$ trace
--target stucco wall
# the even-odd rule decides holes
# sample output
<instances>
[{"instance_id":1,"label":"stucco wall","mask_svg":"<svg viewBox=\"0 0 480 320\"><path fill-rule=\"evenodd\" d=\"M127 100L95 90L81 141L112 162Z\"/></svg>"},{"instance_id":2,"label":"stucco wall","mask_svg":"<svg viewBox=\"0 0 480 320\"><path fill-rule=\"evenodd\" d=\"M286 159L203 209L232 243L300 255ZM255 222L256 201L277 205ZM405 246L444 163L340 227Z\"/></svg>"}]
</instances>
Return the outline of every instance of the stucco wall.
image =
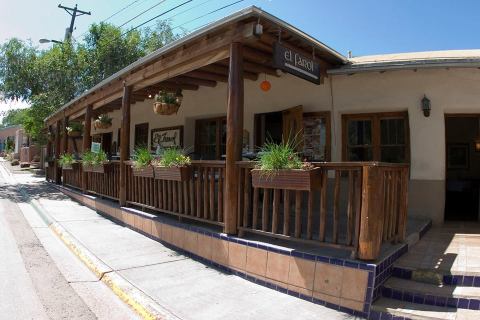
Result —
<instances>
[{"instance_id":1,"label":"stucco wall","mask_svg":"<svg viewBox=\"0 0 480 320\"><path fill-rule=\"evenodd\" d=\"M250 145L253 146L253 121L255 113L278 111L298 105L303 105L305 111L330 111L332 118L332 161L340 161L342 136L341 119L342 114L355 113L401 111L408 111L410 132L411 172L410 211L416 215L432 217L435 223L443 221L445 166L445 134L444 113L480 113L480 69L440 69L409 71L394 71L332 76L326 80L324 84L318 86L289 75L284 75L279 78L267 77L272 84L272 89L266 93L258 89L263 76L257 82L245 81L245 103L244 126L250 133ZM132 105L132 111L130 140L133 145L135 124L149 122L149 130L156 128L184 125L184 146L193 148L195 137L195 119L226 115L227 87L225 83L220 83L214 88L201 87L199 91L184 91L184 101L177 115L167 116L156 116L152 110L152 99ZM120 110L112 113L113 121L113 129L92 131L96 133L113 131L113 141L117 141L117 131L120 125ZM425 94L431 100L432 110L430 117L424 117L420 109L420 102Z\"/></svg>"}]
</instances>

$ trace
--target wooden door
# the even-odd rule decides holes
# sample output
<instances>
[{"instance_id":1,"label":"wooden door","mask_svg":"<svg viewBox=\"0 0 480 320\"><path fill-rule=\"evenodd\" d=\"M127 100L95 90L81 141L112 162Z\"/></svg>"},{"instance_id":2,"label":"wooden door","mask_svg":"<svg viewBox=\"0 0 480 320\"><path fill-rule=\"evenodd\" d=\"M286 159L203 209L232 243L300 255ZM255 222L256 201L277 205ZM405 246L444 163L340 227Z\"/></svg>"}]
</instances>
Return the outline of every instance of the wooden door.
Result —
<instances>
[{"instance_id":1,"label":"wooden door","mask_svg":"<svg viewBox=\"0 0 480 320\"><path fill-rule=\"evenodd\" d=\"M303 150L303 107L302 105L287 109L282 111L283 127L283 137L284 141L288 141L296 146L296 150L300 152Z\"/></svg>"}]
</instances>

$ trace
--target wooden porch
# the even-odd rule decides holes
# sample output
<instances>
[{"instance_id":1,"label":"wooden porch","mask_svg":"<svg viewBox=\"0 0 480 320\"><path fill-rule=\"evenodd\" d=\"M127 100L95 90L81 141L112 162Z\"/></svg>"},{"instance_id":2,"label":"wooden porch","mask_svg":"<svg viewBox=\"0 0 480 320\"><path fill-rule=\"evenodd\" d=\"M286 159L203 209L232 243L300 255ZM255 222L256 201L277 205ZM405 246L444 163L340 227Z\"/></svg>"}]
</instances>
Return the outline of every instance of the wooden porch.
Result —
<instances>
[{"instance_id":1,"label":"wooden porch","mask_svg":"<svg viewBox=\"0 0 480 320\"><path fill-rule=\"evenodd\" d=\"M70 120L83 121L85 125L82 142L83 150L89 149L91 144L92 119L101 114L121 109L120 159L111 161L105 173L83 172L81 165L74 165L71 170L59 170L56 161L47 171L47 179L93 194L119 201L121 206L136 206L176 216L180 219L193 220L219 227L227 234L255 234L292 241L347 249L352 252L352 257L364 260L376 260L383 242L403 242L406 230L407 206L408 165L390 164L374 162L314 163L320 170L320 190L304 191L253 187L251 173L254 163L242 161L242 134L244 127L244 82L258 79L259 74L279 75L272 61L273 48L276 42L309 57L322 68L318 81L322 84L327 69L343 62L329 48L264 13L254 10L206 28L141 60L101 83L67 105L46 120L50 132L55 132L55 141L48 144L47 153L57 158L69 149L69 141L66 129ZM228 82L228 100L226 108L226 161L192 161L193 173L188 181L181 182L133 176L129 156L133 148L130 139L131 116L137 102L146 100L159 89L197 90L201 87L217 86L217 82Z\"/></svg>"}]
</instances>

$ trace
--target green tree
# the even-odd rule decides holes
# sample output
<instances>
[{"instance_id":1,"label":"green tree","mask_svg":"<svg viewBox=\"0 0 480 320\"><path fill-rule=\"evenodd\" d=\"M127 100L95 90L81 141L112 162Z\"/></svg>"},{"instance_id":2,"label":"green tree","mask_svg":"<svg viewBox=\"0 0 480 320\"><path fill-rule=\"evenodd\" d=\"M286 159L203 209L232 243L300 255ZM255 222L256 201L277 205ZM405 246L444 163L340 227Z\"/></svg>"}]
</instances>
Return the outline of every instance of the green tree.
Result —
<instances>
[{"instance_id":1,"label":"green tree","mask_svg":"<svg viewBox=\"0 0 480 320\"><path fill-rule=\"evenodd\" d=\"M180 37L172 32L169 21L159 21L155 27L125 32L121 29L111 24L103 23L91 25L88 32L81 43L66 42L62 44L54 44L49 50L40 50L29 42L22 41L14 38L9 40L0 46L0 97L6 100L12 99L23 100L30 104L30 108L20 112L17 119L15 112L5 120L1 124L19 122L33 139L41 139L44 119L53 112L69 101L136 60Z\"/></svg>"}]
</instances>

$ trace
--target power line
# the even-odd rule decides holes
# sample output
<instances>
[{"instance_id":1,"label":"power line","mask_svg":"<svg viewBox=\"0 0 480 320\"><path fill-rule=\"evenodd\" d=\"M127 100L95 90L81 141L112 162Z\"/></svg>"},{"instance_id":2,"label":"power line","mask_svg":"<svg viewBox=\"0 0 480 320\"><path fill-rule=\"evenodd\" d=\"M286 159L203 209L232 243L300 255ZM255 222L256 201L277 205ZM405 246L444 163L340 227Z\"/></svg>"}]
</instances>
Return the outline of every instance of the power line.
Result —
<instances>
[{"instance_id":1,"label":"power line","mask_svg":"<svg viewBox=\"0 0 480 320\"><path fill-rule=\"evenodd\" d=\"M239 3L244 1L246 0L238 0L222 7L218 8L200 16L190 20L186 22L176 26L171 29L173 30L179 28L194 21L198 20L204 17L214 13L222 10ZM210 23L205 24L206 25Z\"/></svg>"},{"instance_id":2,"label":"power line","mask_svg":"<svg viewBox=\"0 0 480 320\"><path fill-rule=\"evenodd\" d=\"M101 21L104 22L112 18L125 10L130 7L134 4L142 0L136 0L132 2L126 6L114 13L105 19Z\"/></svg>"},{"instance_id":3,"label":"power line","mask_svg":"<svg viewBox=\"0 0 480 320\"><path fill-rule=\"evenodd\" d=\"M194 0L188 0L184 2L162 13L132 28L122 34L122 36L127 34L152 21L176 9L189 3L193 1ZM242 1L244 0L240 0Z\"/></svg>"},{"instance_id":4,"label":"power line","mask_svg":"<svg viewBox=\"0 0 480 320\"><path fill-rule=\"evenodd\" d=\"M167 0L161 0L161 1L152 6L138 14L134 17L125 22L119 26L120 28L127 24L128 23L134 20L140 16L144 14L150 10L165 2Z\"/></svg>"}]
</instances>

